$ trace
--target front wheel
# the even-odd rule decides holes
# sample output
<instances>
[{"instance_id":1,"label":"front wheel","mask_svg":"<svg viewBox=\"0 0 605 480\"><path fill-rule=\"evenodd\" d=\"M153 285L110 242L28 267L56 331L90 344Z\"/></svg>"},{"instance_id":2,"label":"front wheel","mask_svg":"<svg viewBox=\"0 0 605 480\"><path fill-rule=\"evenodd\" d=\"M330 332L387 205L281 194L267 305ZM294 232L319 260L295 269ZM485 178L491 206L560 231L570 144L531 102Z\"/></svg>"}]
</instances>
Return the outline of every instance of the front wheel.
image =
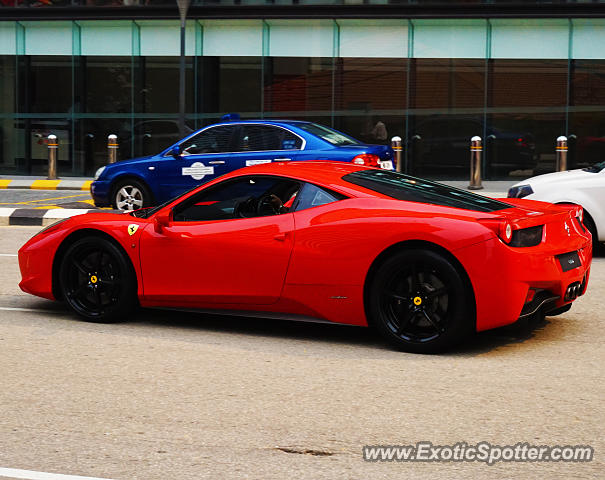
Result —
<instances>
[{"instance_id":1,"label":"front wheel","mask_svg":"<svg viewBox=\"0 0 605 480\"><path fill-rule=\"evenodd\" d=\"M473 331L474 323L472 316L474 310L471 306L472 296L465 280L454 265L441 255L430 250L412 249L395 254L379 266L369 287L367 306L369 323L375 327L385 339L399 349L415 353L435 353L452 346Z\"/></svg>"},{"instance_id":2,"label":"front wheel","mask_svg":"<svg viewBox=\"0 0 605 480\"><path fill-rule=\"evenodd\" d=\"M108 323L125 320L137 305L136 294L136 281L132 266L124 253L110 241L96 237L86 237L77 241L68 248L61 261L59 273L60 291L64 300L74 312L89 321Z\"/></svg>"},{"instance_id":3,"label":"front wheel","mask_svg":"<svg viewBox=\"0 0 605 480\"><path fill-rule=\"evenodd\" d=\"M136 180L124 180L117 183L112 190L112 204L115 209L129 211L151 206L152 202L151 194L148 189L143 183Z\"/></svg>"}]
</instances>

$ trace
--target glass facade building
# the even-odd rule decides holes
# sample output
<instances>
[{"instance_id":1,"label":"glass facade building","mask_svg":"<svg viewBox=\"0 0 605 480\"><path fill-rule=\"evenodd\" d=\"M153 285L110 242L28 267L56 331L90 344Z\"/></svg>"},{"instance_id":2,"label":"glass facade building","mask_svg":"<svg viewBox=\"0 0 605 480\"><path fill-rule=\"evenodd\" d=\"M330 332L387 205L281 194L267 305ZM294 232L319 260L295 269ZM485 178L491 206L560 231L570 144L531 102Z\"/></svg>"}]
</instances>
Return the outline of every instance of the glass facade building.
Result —
<instances>
[{"instance_id":1,"label":"glass facade building","mask_svg":"<svg viewBox=\"0 0 605 480\"><path fill-rule=\"evenodd\" d=\"M304 119L331 126L369 143L386 143L394 134L404 138L404 170L414 174L443 178L468 177L469 139L476 134L485 139L484 171L487 179L554 170L555 138L566 134L570 139L570 166L584 166L605 156L605 18L568 16L553 18L418 18L390 15L386 18L352 18L342 6L343 16L304 18L294 10L313 4L345 5L349 2L286 1L294 12L287 18L272 18L268 13L281 2L242 2L194 2L186 28L186 104L188 129L196 129L218 120L224 113L237 112L244 118L279 118ZM132 18L90 19L77 12L114 5L107 2L48 2L53 12L64 8L61 18L0 18L0 174L44 174L46 170L46 136L53 132L59 139L59 175L89 175L106 162L107 134L119 135L121 159L155 153L178 140L180 35L178 19L170 18L134 18L144 2L124 2L112 12L128 7ZM204 5L239 6L237 12L220 18L204 18ZM35 3L2 0L1 12L33 11ZM372 6L378 12L383 4L437 5L444 2L369 2L350 2ZM246 5L264 5L259 18L246 18ZM448 2L462 8L467 4L511 4L507 2Z\"/></svg>"}]
</instances>

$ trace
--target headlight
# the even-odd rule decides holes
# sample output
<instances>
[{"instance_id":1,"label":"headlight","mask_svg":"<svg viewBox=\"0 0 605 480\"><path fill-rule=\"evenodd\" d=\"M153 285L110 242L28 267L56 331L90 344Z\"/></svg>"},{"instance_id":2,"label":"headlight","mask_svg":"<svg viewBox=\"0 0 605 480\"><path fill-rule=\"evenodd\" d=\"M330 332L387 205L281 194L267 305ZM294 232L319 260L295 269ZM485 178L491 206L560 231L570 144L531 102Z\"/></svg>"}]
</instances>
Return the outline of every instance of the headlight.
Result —
<instances>
[{"instance_id":1,"label":"headlight","mask_svg":"<svg viewBox=\"0 0 605 480\"><path fill-rule=\"evenodd\" d=\"M511 187L508 192L508 198L521 198L525 197L534 193L533 190L530 185L526 184L527 185L522 185Z\"/></svg>"},{"instance_id":2,"label":"headlight","mask_svg":"<svg viewBox=\"0 0 605 480\"><path fill-rule=\"evenodd\" d=\"M103 166L96 171L94 176L94 180L97 180L101 175L105 169L107 167Z\"/></svg>"}]
</instances>

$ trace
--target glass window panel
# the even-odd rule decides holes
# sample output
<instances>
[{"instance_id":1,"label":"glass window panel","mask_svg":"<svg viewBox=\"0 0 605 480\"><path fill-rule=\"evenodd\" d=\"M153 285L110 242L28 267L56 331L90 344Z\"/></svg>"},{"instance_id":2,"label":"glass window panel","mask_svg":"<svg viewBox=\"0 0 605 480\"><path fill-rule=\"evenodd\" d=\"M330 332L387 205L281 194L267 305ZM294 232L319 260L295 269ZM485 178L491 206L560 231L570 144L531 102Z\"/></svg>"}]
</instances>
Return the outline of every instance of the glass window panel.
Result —
<instances>
[{"instance_id":1,"label":"glass window panel","mask_svg":"<svg viewBox=\"0 0 605 480\"><path fill-rule=\"evenodd\" d=\"M412 108L425 109L435 109L441 112L456 109L470 109L474 112L482 108L484 104L485 76L485 61L469 59L412 59L411 64L411 85L410 100Z\"/></svg>"},{"instance_id":2,"label":"glass window panel","mask_svg":"<svg viewBox=\"0 0 605 480\"><path fill-rule=\"evenodd\" d=\"M572 53L571 58L578 59L599 59L604 57L603 52L605 49L605 19L572 19Z\"/></svg>"},{"instance_id":3,"label":"glass window panel","mask_svg":"<svg viewBox=\"0 0 605 480\"><path fill-rule=\"evenodd\" d=\"M296 112L323 111L332 112L332 81L333 63L331 58L322 58L279 57L266 59L264 94L264 112Z\"/></svg>"},{"instance_id":4,"label":"glass window panel","mask_svg":"<svg viewBox=\"0 0 605 480\"><path fill-rule=\"evenodd\" d=\"M140 41L140 54L144 56L155 56L180 55L180 21L158 20L144 21L136 21L139 27ZM187 55L193 55L195 52L195 21L189 21L186 25L185 42L186 40L185 49Z\"/></svg>"},{"instance_id":5,"label":"glass window panel","mask_svg":"<svg viewBox=\"0 0 605 480\"><path fill-rule=\"evenodd\" d=\"M569 113L569 143L568 168L582 168L601 161L605 158L605 60L576 60L572 62L571 79L571 95Z\"/></svg>"},{"instance_id":6,"label":"glass window panel","mask_svg":"<svg viewBox=\"0 0 605 480\"><path fill-rule=\"evenodd\" d=\"M76 103L79 101L83 103L81 111L88 113L127 113L132 111L132 72L131 57L114 56L110 57L96 56L81 56L79 62L76 84L78 88L76 95Z\"/></svg>"},{"instance_id":7,"label":"glass window panel","mask_svg":"<svg viewBox=\"0 0 605 480\"><path fill-rule=\"evenodd\" d=\"M494 135L499 139L513 139L517 136L517 142L508 146L517 154L528 158L533 150L533 162L528 162L527 173L541 173L554 170L556 138L565 133L565 109L567 94L567 80L568 70L567 61L559 60L490 60L489 66L488 109L488 126L495 131ZM506 164L501 159L506 155L503 149L502 153L496 151L497 159L488 159L488 164ZM495 174L502 173L509 174L514 171L503 166Z\"/></svg>"},{"instance_id":8,"label":"glass window panel","mask_svg":"<svg viewBox=\"0 0 605 480\"><path fill-rule=\"evenodd\" d=\"M178 119L163 119L135 118L133 127L124 139L125 143L132 147L134 157L154 155L158 154L177 142L182 138L179 132L179 124ZM185 125L185 137L194 131L192 122L186 120Z\"/></svg>"},{"instance_id":9,"label":"glass window panel","mask_svg":"<svg viewBox=\"0 0 605 480\"><path fill-rule=\"evenodd\" d=\"M27 56L19 58L20 69L19 74L19 98L20 110L29 113L71 113L72 103L72 56Z\"/></svg>"},{"instance_id":10,"label":"glass window panel","mask_svg":"<svg viewBox=\"0 0 605 480\"><path fill-rule=\"evenodd\" d=\"M25 55L72 55L72 43L73 39L72 22L24 22L25 28Z\"/></svg>"},{"instance_id":11,"label":"glass window panel","mask_svg":"<svg viewBox=\"0 0 605 480\"><path fill-rule=\"evenodd\" d=\"M269 37L269 55L275 57L332 57L334 50L334 22L326 20L271 20L268 21L270 30Z\"/></svg>"},{"instance_id":12,"label":"glass window panel","mask_svg":"<svg viewBox=\"0 0 605 480\"><path fill-rule=\"evenodd\" d=\"M204 56L260 56L264 53L262 52L263 38L263 25L261 21L207 21L203 22L203 52Z\"/></svg>"},{"instance_id":13,"label":"glass window panel","mask_svg":"<svg viewBox=\"0 0 605 480\"><path fill-rule=\"evenodd\" d=\"M16 65L14 56L6 55L0 55L0 113L11 115L15 112ZM0 172L5 173L17 172L16 153L16 137L17 131L15 121L11 118L0 118Z\"/></svg>"},{"instance_id":14,"label":"glass window panel","mask_svg":"<svg viewBox=\"0 0 605 480\"><path fill-rule=\"evenodd\" d=\"M562 106L566 105L567 85L567 61L547 60L493 60L489 61L490 69L490 79L489 106L497 108L504 107L519 107L523 109L527 106Z\"/></svg>"},{"instance_id":15,"label":"glass window panel","mask_svg":"<svg viewBox=\"0 0 605 480\"><path fill-rule=\"evenodd\" d=\"M403 20L394 21L384 20L375 21L369 20L358 21L352 20L338 20L339 30L339 57L359 57L404 58L408 56L408 28L407 21Z\"/></svg>"},{"instance_id":16,"label":"glass window panel","mask_svg":"<svg viewBox=\"0 0 605 480\"><path fill-rule=\"evenodd\" d=\"M48 171L48 147L47 137L51 134L56 135L59 146L57 156L57 171L59 175L72 174L73 167L71 159L71 118L28 118L24 119L14 120L16 144L16 156L15 160L18 173L23 174L41 176L46 176Z\"/></svg>"},{"instance_id":17,"label":"glass window panel","mask_svg":"<svg viewBox=\"0 0 605 480\"><path fill-rule=\"evenodd\" d=\"M199 111L206 113L216 113L218 118L226 113L238 113L245 117L259 118L261 110L262 80L262 70L261 57L203 57L200 62L198 93Z\"/></svg>"},{"instance_id":18,"label":"glass window panel","mask_svg":"<svg viewBox=\"0 0 605 480\"><path fill-rule=\"evenodd\" d=\"M14 55L16 52L16 28L14 22L0 22L0 55Z\"/></svg>"},{"instance_id":19,"label":"glass window panel","mask_svg":"<svg viewBox=\"0 0 605 480\"><path fill-rule=\"evenodd\" d=\"M81 55L117 55L119 56L132 54L132 39L133 29L132 22L128 21L114 22L116 21L83 21L79 22L80 28L81 50Z\"/></svg>"},{"instance_id":20,"label":"glass window panel","mask_svg":"<svg viewBox=\"0 0 605 480\"><path fill-rule=\"evenodd\" d=\"M490 21L492 25L491 46L491 58L558 59L567 59L569 52L569 27L567 19L494 19Z\"/></svg>"},{"instance_id":21,"label":"glass window panel","mask_svg":"<svg viewBox=\"0 0 605 480\"><path fill-rule=\"evenodd\" d=\"M177 114L179 110L179 103L180 61L179 57L151 57L137 57L135 97L136 112L145 113L166 113ZM194 78L193 57L186 57L186 82L185 87L186 111L190 112L194 111L195 103L193 88Z\"/></svg>"},{"instance_id":22,"label":"glass window panel","mask_svg":"<svg viewBox=\"0 0 605 480\"><path fill-rule=\"evenodd\" d=\"M413 57L418 58L486 58L486 38L487 24L485 20L414 20L414 46Z\"/></svg>"}]
</instances>

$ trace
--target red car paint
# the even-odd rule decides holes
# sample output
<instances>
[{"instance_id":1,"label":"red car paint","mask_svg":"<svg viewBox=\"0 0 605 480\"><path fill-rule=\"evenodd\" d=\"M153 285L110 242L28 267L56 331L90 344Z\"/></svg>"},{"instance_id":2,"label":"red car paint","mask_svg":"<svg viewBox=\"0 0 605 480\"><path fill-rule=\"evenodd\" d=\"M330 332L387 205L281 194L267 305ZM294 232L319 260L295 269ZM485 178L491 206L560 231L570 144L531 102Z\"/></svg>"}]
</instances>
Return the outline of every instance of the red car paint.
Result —
<instances>
[{"instance_id":1,"label":"red car paint","mask_svg":"<svg viewBox=\"0 0 605 480\"><path fill-rule=\"evenodd\" d=\"M515 208L488 213L422 203L397 200L342 180L342 176L368 167L328 162L285 162L248 167L216 179L174 200L146 219L125 214L91 213L73 217L30 239L19 251L23 291L53 300L53 266L62 242L72 235L91 229L113 237L123 248L135 268L140 305L146 307L177 307L208 310L270 312L291 316L301 316L354 325L367 325L364 303L364 288L372 263L387 249L408 242L430 244L454 257L466 272L473 290L477 331L514 323L518 319L530 288L544 288L561 297L554 306L563 307L565 290L572 282L588 281L592 256L591 237L575 220L575 208L519 199L504 199ZM199 191L230 178L250 175L278 175L311 183L347 195L347 199L291 213L270 216L199 222L173 222L163 228L157 228L155 218L167 214L177 204ZM514 248L504 243L489 223L506 219L515 229L544 224L544 241L535 247ZM554 255L578 250L582 265L564 273ZM128 226L138 224L138 230L130 236Z\"/></svg>"}]
</instances>

